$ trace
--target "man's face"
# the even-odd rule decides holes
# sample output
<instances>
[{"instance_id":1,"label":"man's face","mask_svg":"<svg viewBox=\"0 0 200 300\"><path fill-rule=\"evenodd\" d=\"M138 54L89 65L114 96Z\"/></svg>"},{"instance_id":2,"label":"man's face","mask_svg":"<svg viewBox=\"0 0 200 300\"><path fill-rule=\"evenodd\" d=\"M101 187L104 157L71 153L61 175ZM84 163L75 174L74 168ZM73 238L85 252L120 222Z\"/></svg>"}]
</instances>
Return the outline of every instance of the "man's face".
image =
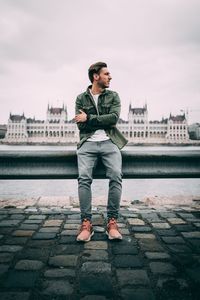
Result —
<instances>
[{"instance_id":1,"label":"man's face","mask_svg":"<svg viewBox=\"0 0 200 300\"><path fill-rule=\"evenodd\" d=\"M108 68L105 67L101 69L99 73L100 74L95 74L97 83L100 86L98 87L104 88L108 88L110 84L110 81L112 78L108 69Z\"/></svg>"}]
</instances>

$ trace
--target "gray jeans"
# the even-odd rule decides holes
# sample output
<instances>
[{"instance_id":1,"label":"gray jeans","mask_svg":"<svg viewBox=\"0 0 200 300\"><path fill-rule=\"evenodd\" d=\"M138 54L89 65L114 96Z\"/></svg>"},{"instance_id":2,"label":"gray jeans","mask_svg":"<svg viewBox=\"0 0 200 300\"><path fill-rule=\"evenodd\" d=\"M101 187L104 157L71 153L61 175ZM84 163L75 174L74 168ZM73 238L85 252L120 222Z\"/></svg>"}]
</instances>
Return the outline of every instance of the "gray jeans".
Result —
<instances>
[{"instance_id":1,"label":"gray jeans","mask_svg":"<svg viewBox=\"0 0 200 300\"><path fill-rule=\"evenodd\" d=\"M122 189L122 162L121 153L117 146L109 140L98 142L93 142L87 141L77 150L78 162L78 169L79 173L78 182L78 189L80 206L81 214L82 221L84 218L91 219L91 202L92 198L91 189L91 185L93 178L93 170L96 166L98 157L100 157L103 163L106 168L106 175L109 179L109 189L107 207L107 218L113 218L111 217L117 218L119 209Z\"/></svg>"}]
</instances>

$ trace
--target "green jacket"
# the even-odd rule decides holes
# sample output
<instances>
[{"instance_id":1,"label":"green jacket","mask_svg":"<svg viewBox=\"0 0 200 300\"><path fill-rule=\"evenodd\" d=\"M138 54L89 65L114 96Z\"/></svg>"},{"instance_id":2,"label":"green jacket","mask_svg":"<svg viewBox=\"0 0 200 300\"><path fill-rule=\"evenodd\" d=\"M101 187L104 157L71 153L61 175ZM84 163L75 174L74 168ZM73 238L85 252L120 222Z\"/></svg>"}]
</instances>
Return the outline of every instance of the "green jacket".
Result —
<instances>
[{"instance_id":1,"label":"green jacket","mask_svg":"<svg viewBox=\"0 0 200 300\"><path fill-rule=\"evenodd\" d=\"M79 149L83 143L90 137L93 135L96 130L100 129L104 129L106 133L113 143L117 145L119 149L124 147L128 141L126 139L116 126L119 118L121 106L119 97L117 93L113 91L109 90L104 90L100 95L98 99L98 113L97 111L95 103L90 93L89 89L92 86L89 86L86 91L78 96L76 100L76 114L80 113L79 110L83 110L87 115L87 121L82 123L76 123L79 129L80 141L77 146Z\"/></svg>"}]
</instances>

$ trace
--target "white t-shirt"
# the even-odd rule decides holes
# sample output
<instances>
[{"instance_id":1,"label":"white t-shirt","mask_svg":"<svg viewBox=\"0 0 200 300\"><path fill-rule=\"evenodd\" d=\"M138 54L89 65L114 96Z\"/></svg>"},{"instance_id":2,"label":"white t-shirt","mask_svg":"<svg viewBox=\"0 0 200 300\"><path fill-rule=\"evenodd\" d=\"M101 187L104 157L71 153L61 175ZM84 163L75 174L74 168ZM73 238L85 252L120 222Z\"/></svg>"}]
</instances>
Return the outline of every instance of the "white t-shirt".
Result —
<instances>
[{"instance_id":1,"label":"white t-shirt","mask_svg":"<svg viewBox=\"0 0 200 300\"><path fill-rule=\"evenodd\" d=\"M105 130L101 129L97 129L99 130L96 130L94 134L89 138L88 137L87 141L93 141L97 142L98 141L102 141L109 140L109 138L106 133ZM90 89L90 92L94 100L96 107L98 113L98 99L100 94L93 95Z\"/></svg>"}]
</instances>

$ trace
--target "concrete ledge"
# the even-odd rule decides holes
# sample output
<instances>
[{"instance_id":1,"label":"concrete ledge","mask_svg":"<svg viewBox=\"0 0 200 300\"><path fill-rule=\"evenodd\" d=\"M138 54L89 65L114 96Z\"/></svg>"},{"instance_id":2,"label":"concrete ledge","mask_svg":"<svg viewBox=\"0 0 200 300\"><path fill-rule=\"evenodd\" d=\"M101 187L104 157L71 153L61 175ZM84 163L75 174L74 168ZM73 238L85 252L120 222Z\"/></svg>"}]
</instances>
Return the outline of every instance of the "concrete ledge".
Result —
<instances>
[{"instance_id":1,"label":"concrete ledge","mask_svg":"<svg viewBox=\"0 0 200 300\"><path fill-rule=\"evenodd\" d=\"M76 151L12 151L0 151L0 179L76 179L78 175ZM132 151L122 151L123 163L123 178L200 178L200 151L187 149L178 151L174 150L161 151L161 150L142 151L136 148ZM99 162L95 171L94 178L105 178L105 170L101 162Z\"/></svg>"}]
</instances>

